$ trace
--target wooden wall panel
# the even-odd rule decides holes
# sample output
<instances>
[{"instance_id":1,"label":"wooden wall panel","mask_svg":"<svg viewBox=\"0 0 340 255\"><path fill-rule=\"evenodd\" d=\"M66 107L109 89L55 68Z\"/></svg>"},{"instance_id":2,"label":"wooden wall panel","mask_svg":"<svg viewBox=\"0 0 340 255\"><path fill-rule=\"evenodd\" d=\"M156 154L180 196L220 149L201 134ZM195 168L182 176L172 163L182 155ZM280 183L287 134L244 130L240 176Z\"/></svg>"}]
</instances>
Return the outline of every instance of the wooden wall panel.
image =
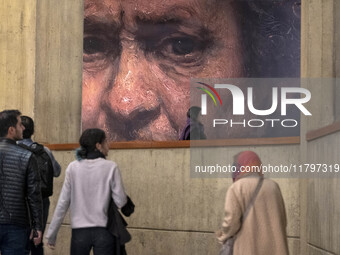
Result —
<instances>
[{"instance_id":1,"label":"wooden wall panel","mask_svg":"<svg viewBox=\"0 0 340 255\"><path fill-rule=\"evenodd\" d=\"M33 115L35 72L35 39L36 23L35 0L19 1L11 1L1 0L0 3L0 87L0 110L7 109L20 109L24 114Z\"/></svg>"},{"instance_id":2,"label":"wooden wall panel","mask_svg":"<svg viewBox=\"0 0 340 255\"><path fill-rule=\"evenodd\" d=\"M340 254L340 201L338 196L340 185L339 173L336 178L312 179L308 179L308 195L307 226L308 238L307 242L313 246L332 254ZM339 164L340 138L340 132L326 136L308 143L308 163L316 163Z\"/></svg>"},{"instance_id":3,"label":"wooden wall panel","mask_svg":"<svg viewBox=\"0 0 340 255\"><path fill-rule=\"evenodd\" d=\"M81 109L82 67L82 48L83 26L83 0L72 1L66 0L59 1L38 1L37 6L37 58L36 63L37 67L35 111L37 127L36 132L36 139L41 142L52 143L68 143L77 142L80 133Z\"/></svg>"},{"instance_id":4,"label":"wooden wall panel","mask_svg":"<svg viewBox=\"0 0 340 255\"><path fill-rule=\"evenodd\" d=\"M337 82L335 86L336 91L335 92L335 116L336 120L340 120L340 101L336 99L340 98L340 47L340 1L336 1L335 4L334 13L335 23L334 27L335 33L335 45L334 49L335 61L335 75L337 78Z\"/></svg>"},{"instance_id":5,"label":"wooden wall panel","mask_svg":"<svg viewBox=\"0 0 340 255\"><path fill-rule=\"evenodd\" d=\"M302 69L302 77L311 78L315 78L311 83L303 85L311 91L312 99L307 105L308 108L314 116L306 118L307 131L319 128L333 123L334 119L334 85L332 79L315 79L320 78L333 78L335 72L333 54L334 56L334 0L306 0L302 2L302 54L301 59Z\"/></svg>"},{"instance_id":6,"label":"wooden wall panel","mask_svg":"<svg viewBox=\"0 0 340 255\"><path fill-rule=\"evenodd\" d=\"M334 51L335 45L335 32L334 27L335 19L334 14L335 0L322 0L322 9L318 11L322 11L322 52L321 67L322 77L334 77L335 73Z\"/></svg>"},{"instance_id":7,"label":"wooden wall panel","mask_svg":"<svg viewBox=\"0 0 340 255\"><path fill-rule=\"evenodd\" d=\"M334 19L338 16L334 8L336 1L332 0L302 0L302 17L301 21L302 29L302 33L301 37L302 41L301 64L301 76L308 78L334 77L335 69L334 57L335 41ZM330 78L327 83L322 84L317 82L304 85L311 91L312 99L307 107L312 113L313 117L302 117L301 137L305 137L308 131L316 129L332 124L334 120L335 92L334 85ZM311 208L310 201L315 199L313 192L311 192L310 184L308 180L300 179L300 210L301 214L300 219L301 228L300 237L301 243L300 245L301 249L300 254L309 254L309 243L316 245L322 245L321 249L328 249L329 245L326 248L324 240L328 235L322 235L311 237L311 231L318 231L310 225L316 214L320 214L325 215L331 208L327 207ZM314 158L310 155L311 151L311 143L307 143L303 138L300 146L301 162L309 162ZM319 160L323 159L328 162L324 152L320 151L323 156L318 157ZM315 147L316 151L321 147ZM317 223L322 225L322 222Z\"/></svg>"}]
</instances>

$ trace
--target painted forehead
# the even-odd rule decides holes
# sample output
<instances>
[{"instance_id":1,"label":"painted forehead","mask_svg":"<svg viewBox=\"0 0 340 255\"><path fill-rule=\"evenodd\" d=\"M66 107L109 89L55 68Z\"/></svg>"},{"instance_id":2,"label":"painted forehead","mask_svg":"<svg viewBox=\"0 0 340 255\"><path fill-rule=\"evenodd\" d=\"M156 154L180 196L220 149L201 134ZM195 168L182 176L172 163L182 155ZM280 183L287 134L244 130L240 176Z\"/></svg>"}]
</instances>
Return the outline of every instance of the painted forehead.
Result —
<instances>
[{"instance_id":1,"label":"painted forehead","mask_svg":"<svg viewBox=\"0 0 340 255\"><path fill-rule=\"evenodd\" d=\"M109 24L110 23L118 23L120 20L120 18L122 11L121 7L118 1L105 1L89 0L85 0L84 9L85 22L86 21L88 21L92 23L101 21L100 22ZM87 25L86 22L85 25Z\"/></svg>"},{"instance_id":2,"label":"painted forehead","mask_svg":"<svg viewBox=\"0 0 340 255\"><path fill-rule=\"evenodd\" d=\"M191 18L214 15L219 5L217 3L222 1L208 0L165 0L123 0L125 1L111 0L98 1L96 0L85 0L85 18L90 17L98 17L102 22L106 20L108 22L119 22L122 17L124 16L128 22L139 20L152 19L156 21L161 20L166 21L172 19L181 19L186 20ZM224 0L224 4L230 1Z\"/></svg>"}]
</instances>

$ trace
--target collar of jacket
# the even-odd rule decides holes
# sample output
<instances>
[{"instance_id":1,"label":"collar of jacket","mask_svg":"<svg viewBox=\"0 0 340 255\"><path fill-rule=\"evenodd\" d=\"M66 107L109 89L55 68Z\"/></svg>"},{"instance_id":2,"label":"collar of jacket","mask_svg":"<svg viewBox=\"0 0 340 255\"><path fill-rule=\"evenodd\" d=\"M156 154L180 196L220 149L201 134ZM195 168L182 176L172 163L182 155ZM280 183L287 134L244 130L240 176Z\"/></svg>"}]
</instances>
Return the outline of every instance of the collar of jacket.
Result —
<instances>
[{"instance_id":1,"label":"collar of jacket","mask_svg":"<svg viewBox=\"0 0 340 255\"><path fill-rule=\"evenodd\" d=\"M29 146L30 146L34 143L32 139L30 138L27 138L20 140L16 143L19 144L23 144Z\"/></svg>"},{"instance_id":2,"label":"collar of jacket","mask_svg":"<svg viewBox=\"0 0 340 255\"><path fill-rule=\"evenodd\" d=\"M8 138L2 137L0 138L0 142L8 143L16 145L16 141Z\"/></svg>"},{"instance_id":3,"label":"collar of jacket","mask_svg":"<svg viewBox=\"0 0 340 255\"><path fill-rule=\"evenodd\" d=\"M96 151L89 152L86 157L86 159L93 159L102 158L106 159L106 158L100 151L96 150Z\"/></svg>"}]
</instances>

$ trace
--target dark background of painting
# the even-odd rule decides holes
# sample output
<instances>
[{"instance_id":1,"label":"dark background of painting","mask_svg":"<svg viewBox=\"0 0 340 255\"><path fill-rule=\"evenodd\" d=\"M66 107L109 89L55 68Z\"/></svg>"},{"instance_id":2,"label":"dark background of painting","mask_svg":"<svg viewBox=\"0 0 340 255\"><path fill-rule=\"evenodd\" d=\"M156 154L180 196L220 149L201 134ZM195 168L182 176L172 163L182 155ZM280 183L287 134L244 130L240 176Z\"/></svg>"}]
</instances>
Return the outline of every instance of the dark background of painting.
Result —
<instances>
[{"instance_id":1,"label":"dark background of painting","mask_svg":"<svg viewBox=\"0 0 340 255\"><path fill-rule=\"evenodd\" d=\"M301 47L300 43L301 37L301 22L300 18L301 12L301 1L292 0L270 1L242 1L241 5L243 15L239 17L242 29L244 49L243 55L246 62L246 71L247 77L257 78L272 77L270 78L300 77L300 67Z\"/></svg>"}]
</instances>

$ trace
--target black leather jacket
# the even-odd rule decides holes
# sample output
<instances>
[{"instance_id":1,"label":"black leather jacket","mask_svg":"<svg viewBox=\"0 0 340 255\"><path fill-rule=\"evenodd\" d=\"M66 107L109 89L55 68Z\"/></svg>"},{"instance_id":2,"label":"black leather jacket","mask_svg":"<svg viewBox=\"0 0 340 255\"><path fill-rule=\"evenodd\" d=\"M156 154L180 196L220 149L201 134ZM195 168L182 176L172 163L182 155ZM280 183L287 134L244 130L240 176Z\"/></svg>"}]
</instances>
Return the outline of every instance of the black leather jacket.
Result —
<instances>
[{"instance_id":1,"label":"black leather jacket","mask_svg":"<svg viewBox=\"0 0 340 255\"><path fill-rule=\"evenodd\" d=\"M29 151L17 146L14 140L4 138L0 138L0 224L13 224L27 227L31 225L31 227L41 231L42 227L42 201L40 187L40 177L37 171L38 171L37 164L34 155ZM30 216L31 214L31 223L30 220Z\"/></svg>"}]
</instances>

